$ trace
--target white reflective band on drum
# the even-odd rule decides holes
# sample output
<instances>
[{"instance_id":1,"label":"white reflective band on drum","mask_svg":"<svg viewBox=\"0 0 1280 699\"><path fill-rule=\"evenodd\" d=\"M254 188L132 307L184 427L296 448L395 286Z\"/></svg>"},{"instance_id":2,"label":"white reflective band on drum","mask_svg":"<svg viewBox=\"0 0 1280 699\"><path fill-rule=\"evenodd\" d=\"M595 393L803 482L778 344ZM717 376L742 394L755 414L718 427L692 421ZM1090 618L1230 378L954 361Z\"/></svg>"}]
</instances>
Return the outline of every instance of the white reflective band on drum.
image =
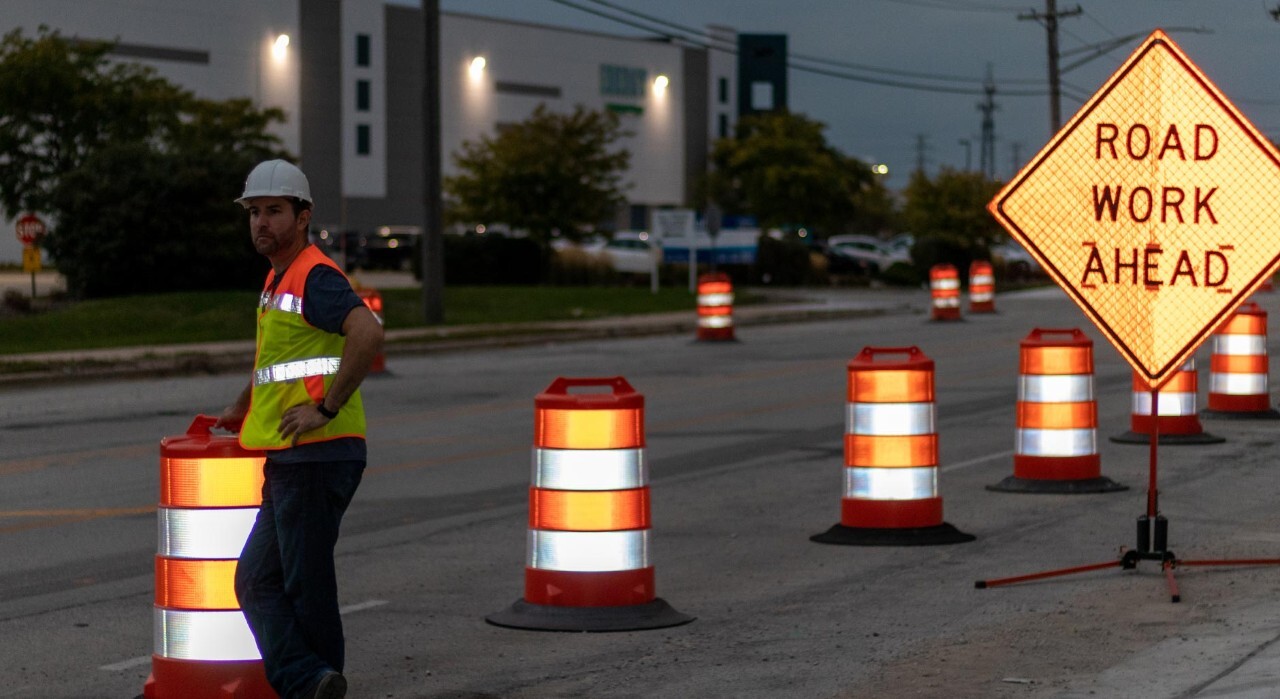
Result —
<instances>
[{"instance_id":1,"label":"white reflective band on drum","mask_svg":"<svg viewBox=\"0 0 1280 699\"><path fill-rule=\"evenodd\" d=\"M337 374L341 361L339 357L321 357L311 359L282 363L259 369L255 371L255 385L292 381L311 376L319 376Z\"/></svg>"},{"instance_id":2,"label":"white reflective band on drum","mask_svg":"<svg viewBox=\"0 0 1280 699\"><path fill-rule=\"evenodd\" d=\"M1218 355L1267 355L1266 338L1260 335L1233 335L1215 335L1213 338L1212 353Z\"/></svg>"},{"instance_id":3,"label":"white reflective band on drum","mask_svg":"<svg viewBox=\"0 0 1280 699\"><path fill-rule=\"evenodd\" d=\"M1096 430L1092 428L1083 429L1017 429L1015 437L1015 452L1021 455L1051 457L1071 457L1092 455L1097 453Z\"/></svg>"},{"instance_id":4,"label":"white reflective band on drum","mask_svg":"<svg viewBox=\"0 0 1280 699\"><path fill-rule=\"evenodd\" d=\"M971 286L975 284L980 285L985 284L989 285L994 283L994 277L991 275L987 275L974 275L970 277Z\"/></svg>"},{"instance_id":5,"label":"white reflective band on drum","mask_svg":"<svg viewBox=\"0 0 1280 699\"><path fill-rule=\"evenodd\" d=\"M877 468L845 467L844 472L844 498L884 500L914 500L937 497L937 469L933 467L891 468Z\"/></svg>"},{"instance_id":6,"label":"white reflective band on drum","mask_svg":"<svg viewBox=\"0 0 1280 699\"><path fill-rule=\"evenodd\" d=\"M1263 374L1210 373L1209 393L1232 395L1243 395L1247 396L1269 394L1268 375ZM1161 395L1161 407L1163 408L1164 399Z\"/></svg>"},{"instance_id":7,"label":"white reflective band on drum","mask_svg":"<svg viewBox=\"0 0 1280 699\"><path fill-rule=\"evenodd\" d=\"M734 294L730 293L716 293L712 294L702 294L698 295L698 305L705 306L719 306L732 305L734 298Z\"/></svg>"},{"instance_id":8,"label":"white reflective band on drum","mask_svg":"<svg viewBox=\"0 0 1280 699\"><path fill-rule=\"evenodd\" d=\"M970 297L972 301L987 301L992 300L993 296L992 292L979 292L975 293L971 292Z\"/></svg>"},{"instance_id":9,"label":"white reflective band on drum","mask_svg":"<svg viewBox=\"0 0 1280 699\"><path fill-rule=\"evenodd\" d=\"M959 279L952 278L950 279L937 279L932 281L932 289L939 290L952 290L959 289L960 286Z\"/></svg>"},{"instance_id":10,"label":"white reflective band on drum","mask_svg":"<svg viewBox=\"0 0 1280 699\"><path fill-rule=\"evenodd\" d=\"M580 450L535 448L533 450L531 483L535 487L560 490L583 491L602 491L640 488L648 484L647 462L644 448L622 449L584 449Z\"/></svg>"},{"instance_id":11,"label":"white reflective band on drum","mask_svg":"<svg viewBox=\"0 0 1280 699\"><path fill-rule=\"evenodd\" d=\"M1196 394L1187 392L1171 393L1160 392L1158 402L1159 416L1170 417L1196 415ZM1151 415L1151 397L1149 392L1134 392L1132 403L1132 415Z\"/></svg>"},{"instance_id":12,"label":"white reflective band on drum","mask_svg":"<svg viewBox=\"0 0 1280 699\"><path fill-rule=\"evenodd\" d=\"M188 660L223 661L257 660L261 657L242 611L191 611L153 608L154 637L154 653L160 657Z\"/></svg>"},{"instance_id":13,"label":"white reflective band on drum","mask_svg":"<svg viewBox=\"0 0 1280 699\"><path fill-rule=\"evenodd\" d=\"M649 567L649 529L594 532L542 530L530 529L528 533L527 563L529 567L538 569L579 572L601 572L639 569Z\"/></svg>"},{"instance_id":14,"label":"white reflective band on drum","mask_svg":"<svg viewBox=\"0 0 1280 699\"><path fill-rule=\"evenodd\" d=\"M1081 402L1094 400L1092 375L1034 375L1020 374L1019 380L1018 398L1024 402L1047 403L1070 402Z\"/></svg>"},{"instance_id":15,"label":"white reflective band on drum","mask_svg":"<svg viewBox=\"0 0 1280 699\"><path fill-rule=\"evenodd\" d=\"M958 297L950 297L946 298L935 298L933 306L943 308L958 307L960 302Z\"/></svg>"},{"instance_id":16,"label":"white reflective band on drum","mask_svg":"<svg viewBox=\"0 0 1280 699\"><path fill-rule=\"evenodd\" d=\"M728 327L732 325L732 317L727 315L721 315L717 316L710 316L700 317L698 320L699 327L716 329Z\"/></svg>"},{"instance_id":17,"label":"white reflective band on drum","mask_svg":"<svg viewBox=\"0 0 1280 699\"><path fill-rule=\"evenodd\" d=\"M238 559L255 521L259 508L237 508L191 509L160 507L157 511L157 554L166 557L196 559Z\"/></svg>"},{"instance_id":18,"label":"white reflective band on drum","mask_svg":"<svg viewBox=\"0 0 1280 699\"><path fill-rule=\"evenodd\" d=\"M302 298L287 292L273 296L263 293L260 298L260 307L301 315L303 312L303 302Z\"/></svg>"},{"instance_id":19,"label":"white reflective band on drum","mask_svg":"<svg viewBox=\"0 0 1280 699\"><path fill-rule=\"evenodd\" d=\"M934 411L934 403L847 403L846 433L861 435L896 436L931 434L935 432Z\"/></svg>"}]
</instances>

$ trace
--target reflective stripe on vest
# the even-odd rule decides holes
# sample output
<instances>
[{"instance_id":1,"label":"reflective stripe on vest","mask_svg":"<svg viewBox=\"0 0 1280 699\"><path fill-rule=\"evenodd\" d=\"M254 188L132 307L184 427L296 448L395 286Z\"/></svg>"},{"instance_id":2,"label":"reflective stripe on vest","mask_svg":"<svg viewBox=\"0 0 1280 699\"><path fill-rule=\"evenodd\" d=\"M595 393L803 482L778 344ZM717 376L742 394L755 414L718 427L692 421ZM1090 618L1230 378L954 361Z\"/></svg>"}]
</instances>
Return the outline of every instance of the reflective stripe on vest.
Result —
<instances>
[{"instance_id":1,"label":"reflective stripe on vest","mask_svg":"<svg viewBox=\"0 0 1280 699\"><path fill-rule=\"evenodd\" d=\"M334 375L338 372L340 365L340 357L321 357L317 358L282 363L255 370L254 379L255 385L295 381L306 377Z\"/></svg>"}]
</instances>

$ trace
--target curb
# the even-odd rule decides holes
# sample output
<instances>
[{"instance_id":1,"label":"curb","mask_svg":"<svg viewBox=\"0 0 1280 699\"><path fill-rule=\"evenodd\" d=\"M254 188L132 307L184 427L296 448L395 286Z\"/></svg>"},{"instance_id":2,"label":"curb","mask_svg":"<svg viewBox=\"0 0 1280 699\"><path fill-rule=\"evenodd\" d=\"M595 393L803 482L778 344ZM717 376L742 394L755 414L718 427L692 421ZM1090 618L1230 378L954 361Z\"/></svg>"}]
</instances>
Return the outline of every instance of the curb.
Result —
<instances>
[{"instance_id":1,"label":"curb","mask_svg":"<svg viewBox=\"0 0 1280 699\"><path fill-rule=\"evenodd\" d=\"M51 382L166 377L250 371L255 353L252 340L219 343L40 353L0 357L0 388L47 384ZM645 336L688 334L696 333L696 315L683 312L571 322L564 321L388 330L384 351L387 356L405 356ZM782 307L747 307L734 316L737 326L754 326L880 316L924 311L902 302L896 306L832 307L801 305ZM25 364L33 365L31 371L15 368Z\"/></svg>"}]
</instances>

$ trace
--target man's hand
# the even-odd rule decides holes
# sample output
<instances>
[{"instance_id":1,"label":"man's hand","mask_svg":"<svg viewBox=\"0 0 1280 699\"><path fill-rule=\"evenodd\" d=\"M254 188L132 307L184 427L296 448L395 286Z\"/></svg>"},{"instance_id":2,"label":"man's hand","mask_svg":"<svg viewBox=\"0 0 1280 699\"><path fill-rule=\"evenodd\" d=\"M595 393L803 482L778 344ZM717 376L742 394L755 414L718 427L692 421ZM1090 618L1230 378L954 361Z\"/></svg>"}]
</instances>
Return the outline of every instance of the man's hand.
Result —
<instances>
[{"instance_id":1,"label":"man's hand","mask_svg":"<svg viewBox=\"0 0 1280 699\"><path fill-rule=\"evenodd\" d=\"M329 418L320 413L315 403L304 403L290 408L285 411L280 422L278 430L282 437L287 438L292 437L292 445L296 446L300 435L322 427L329 422Z\"/></svg>"},{"instance_id":2,"label":"man's hand","mask_svg":"<svg viewBox=\"0 0 1280 699\"><path fill-rule=\"evenodd\" d=\"M213 427L233 432L239 432L243 422L249 410L252 384L248 384L242 391L235 402L225 409L215 423Z\"/></svg>"}]
</instances>

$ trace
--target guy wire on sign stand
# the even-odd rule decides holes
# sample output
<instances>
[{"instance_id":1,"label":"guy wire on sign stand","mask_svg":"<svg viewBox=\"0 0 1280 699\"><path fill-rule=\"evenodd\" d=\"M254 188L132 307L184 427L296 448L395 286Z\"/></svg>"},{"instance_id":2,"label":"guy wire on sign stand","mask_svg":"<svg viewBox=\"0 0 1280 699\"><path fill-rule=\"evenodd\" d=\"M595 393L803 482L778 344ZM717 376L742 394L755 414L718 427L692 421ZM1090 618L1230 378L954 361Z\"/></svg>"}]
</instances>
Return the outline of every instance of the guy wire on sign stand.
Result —
<instances>
[{"instance_id":1,"label":"guy wire on sign stand","mask_svg":"<svg viewBox=\"0 0 1280 699\"><path fill-rule=\"evenodd\" d=\"M1280 558L1268 559L1209 559L1186 560L1178 559L1173 551L1168 548L1168 519L1159 513L1157 484L1159 431L1158 421L1153 421L1149 450L1149 467L1148 490L1145 513L1137 518L1135 549L1121 549L1121 558L1111 561L1039 572L1017 576L975 581L975 588L982 589L1119 567L1124 570L1136 569L1139 562L1145 560L1160 561L1173 603L1181 602L1174 570L1177 566L1204 566L1280 565ZM1158 415L1159 389L1152 387L1151 392L1151 414Z\"/></svg>"}]
</instances>

